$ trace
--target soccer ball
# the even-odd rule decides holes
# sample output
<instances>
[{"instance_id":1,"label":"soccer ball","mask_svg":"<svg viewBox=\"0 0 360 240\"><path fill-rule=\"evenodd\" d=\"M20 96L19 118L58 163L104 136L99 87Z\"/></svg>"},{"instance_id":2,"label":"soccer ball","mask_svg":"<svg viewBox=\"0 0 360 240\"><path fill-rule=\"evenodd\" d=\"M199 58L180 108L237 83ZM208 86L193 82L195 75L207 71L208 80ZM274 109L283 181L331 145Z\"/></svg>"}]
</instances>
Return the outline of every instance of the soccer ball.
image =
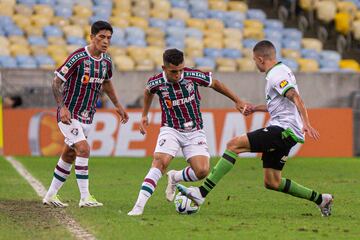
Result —
<instances>
[{"instance_id":1,"label":"soccer ball","mask_svg":"<svg viewBox=\"0 0 360 240\"><path fill-rule=\"evenodd\" d=\"M199 211L199 206L195 205L192 201L192 200L187 197L179 192L176 196L174 202L176 211L181 214L193 214Z\"/></svg>"}]
</instances>

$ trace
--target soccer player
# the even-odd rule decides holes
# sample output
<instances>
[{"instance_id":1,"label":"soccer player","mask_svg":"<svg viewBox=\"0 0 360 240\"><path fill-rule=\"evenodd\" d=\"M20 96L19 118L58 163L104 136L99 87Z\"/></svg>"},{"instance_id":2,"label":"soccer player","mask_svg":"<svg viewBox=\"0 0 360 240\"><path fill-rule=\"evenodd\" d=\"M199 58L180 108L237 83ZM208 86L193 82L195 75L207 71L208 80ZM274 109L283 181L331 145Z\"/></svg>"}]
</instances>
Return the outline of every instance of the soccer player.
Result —
<instances>
[{"instance_id":1,"label":"soccer player","mask_svg":"<svg viewBox=\"0 0 360 240\"><path fill-rule=\"evenodd\" d=\"M143 182L136 202L133 209L127 214L131 216L141 215L144 210L144 206L155 190L158 181L166 171L167 167L171 161L176 155L179 149L181 149L189 166L179 171L172 170L167 173L168 179L168 185L166 189L166 198L171 202L174 198L176 189L175 184L181 181L197 181L204 178L209 173L209 156L207 142L203 128L203 122L200 110L200 102L199 87L210 87L231 99L235 104L236 109L242 111L245 105L236 95L221 82L212 78L211 72L204 72L194 69L185 67L183 52L176 49L168 49L163 54L163 72L151 77L148 81L144 93L144 105L140 127L140 132L146 135L146 128L148 124L148 112L152 102L154 94L158 95L162 112L162 121L156 147L154 153L152 165Z\"/></svg>"},{"instance_id":2,"label":"soccer player","mask_svg":"<svg viewBox=\"0 0 360 240\"><path fill-rule=\"evenodd\" d=\"M303 186L290 179L282 178L281 172L288 157L290 149L297 143L304 143L305 137L305 133L315 140L319 140L319 133L311 126L307 111L301 98L299 92L295 77L291 70L281 62L277 62L275 48L271 42L265 40L257 43L253 50L253 58L259 71L266 73L266 105L253 106L248 106L247 113L250 114L257 111L270 113L270 121L268 126L231 139L227 144L227 148L221 158L213 169L211 173L200 187L191 187L187 188L179 184L177 186L178 190L193 200L196 204L200 205L204 202L207 195L226 174L232 169L239 154L245 152L263 152L262 157L264 173L264 184L266 188L309 200L315 202L320 209L323 216L327 216L331 215L331 206L333 202L333 196L330 194L323 194Z\"/></svg>"},{"instance_id":3,"label":"soccer player","mask_svg":"<svg viewBox=\"0 0 360 240\"><path fill-rule=\"evenodd\" d=\"M65 147L54 171L54 175L49 189L43 200L43 204L58 207L67 207L68 205L60 200L57 194L69 175L73 164L75 161L75 172L77 181L81 196L79 204L80 207L101 207L103 204L99 202L89 193L88 166L90 151L90 147L87 141L87 137L92 125L93 118L96 110L96 103L101 91L105 92L111 100L120 118L121 123L126 123L129 117L119 102L111 80L112 76L112 64L110 56L106 54L113 32L112 26L108 23L103 21L97 21L91 27L91 42L88 46L78 49L68 57L64 63L55 72L55 77L52 84L53 93L58 106L57 111L57 119L59 128L65 138Z\"/></svg>"}]
</instances>

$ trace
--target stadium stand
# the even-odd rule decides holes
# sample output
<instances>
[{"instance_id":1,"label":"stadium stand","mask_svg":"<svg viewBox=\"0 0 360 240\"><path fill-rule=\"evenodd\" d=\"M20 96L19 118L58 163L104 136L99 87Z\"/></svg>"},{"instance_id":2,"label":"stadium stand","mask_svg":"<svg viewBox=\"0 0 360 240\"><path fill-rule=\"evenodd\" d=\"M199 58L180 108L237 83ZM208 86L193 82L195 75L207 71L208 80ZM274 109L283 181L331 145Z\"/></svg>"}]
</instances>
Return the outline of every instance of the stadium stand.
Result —
<instances>
[{"instance_id":1,"label":"stadium stand","mask_svg":"<svg viewBox=\"0 0 360 240\"><path fill-rule=\"evenodd\" d=\"M229 72L244 71L254 71L255 67L252 61L252 48L256 42L264 38L272 41L277 49L279 59L285 62L295 71L337 71L341 69L348 71L359 71L359 64L354 60L341 58L341 54L329 50L325 50L321 39L306 38L299 29L285 27L283 22L277 19L269 19L263 10L250 8L246 1L200 0L153 0L149 1L131 0L75 0L0 0L0 43L5 47L0 50L0 56L10 58L9 62L0 61L0 67L40 68L51 69L60 64L71 51L89 43L89 26L96 20L110 21L114 28L110 53L113 57L116 68L120 71L147 71L161 68L161 57L163 49L173 47L179 48L186 53L188 64L192 63L198 68ZM311 1L299 0L299 5L303 11L316 12L316 19L325 25L334 22L335 30L342 35L353 34L354 39L360 40L360 1L335 1L325 0Z\"/></svg>"}]
</instances>

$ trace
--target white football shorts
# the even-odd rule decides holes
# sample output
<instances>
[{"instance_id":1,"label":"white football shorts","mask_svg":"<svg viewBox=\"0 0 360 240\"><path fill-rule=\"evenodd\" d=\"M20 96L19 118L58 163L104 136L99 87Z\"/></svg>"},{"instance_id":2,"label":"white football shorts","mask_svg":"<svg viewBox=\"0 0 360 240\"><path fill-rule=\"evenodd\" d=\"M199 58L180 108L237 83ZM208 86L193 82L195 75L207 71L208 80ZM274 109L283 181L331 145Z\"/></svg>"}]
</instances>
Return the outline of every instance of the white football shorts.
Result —
<instances>
[{"instance_id":1,"label":"white football shorts","mask_svg":"<svg viewBox=\"0 0 360 240\"><path fill-rule=\"evenodd\" d=\"M190 132L180 132L173 128L167 127L161 127L160 132L158 136L156 147L154 152L165 153L175 157L180 148L181 149L186 160L188 161L191 157L199 155L210 157L206 138L204 130L197 130Z\"/></svg>"},{"instance_id":2,"label":"white football shorts","mask_svg":"<svg viewBox=\"0 0 360 240\"><path fill-rule=\"evenodd\" d=\"M71 119L71 124L69 125L65 124L60 121L58 124L60 130L64 136L65 137L64 141L69 147L73 147L74 144L81 141L86 140L90 131L92 127L92 124L87 124L81 123L77 120L75 119Z\"/></svg>"}]
</instances>

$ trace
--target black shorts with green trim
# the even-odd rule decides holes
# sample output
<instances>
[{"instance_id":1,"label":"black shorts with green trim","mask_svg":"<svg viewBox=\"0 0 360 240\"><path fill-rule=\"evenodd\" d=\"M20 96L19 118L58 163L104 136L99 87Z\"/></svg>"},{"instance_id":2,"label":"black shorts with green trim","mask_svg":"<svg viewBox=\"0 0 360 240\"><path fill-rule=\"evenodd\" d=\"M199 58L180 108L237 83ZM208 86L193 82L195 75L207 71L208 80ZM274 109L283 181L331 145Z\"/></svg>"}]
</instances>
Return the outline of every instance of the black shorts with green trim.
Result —
<instances>
[{"instance_id":1,"label":"black shorts with green trim","mask_svg":"<svg viewBox=\"0 0 360 240\"><path fill-rule=\"evenodd\" d=\"M283 135L284 129L278 126L268 126L270 127L263 128L247 133L250 145L251 152L261 152L262 154L263 168L270 168L278 170L282 170L287 159L290 151L293 146L297 143L291 136L284 137Z\"/></svg>"}]
</instances>

